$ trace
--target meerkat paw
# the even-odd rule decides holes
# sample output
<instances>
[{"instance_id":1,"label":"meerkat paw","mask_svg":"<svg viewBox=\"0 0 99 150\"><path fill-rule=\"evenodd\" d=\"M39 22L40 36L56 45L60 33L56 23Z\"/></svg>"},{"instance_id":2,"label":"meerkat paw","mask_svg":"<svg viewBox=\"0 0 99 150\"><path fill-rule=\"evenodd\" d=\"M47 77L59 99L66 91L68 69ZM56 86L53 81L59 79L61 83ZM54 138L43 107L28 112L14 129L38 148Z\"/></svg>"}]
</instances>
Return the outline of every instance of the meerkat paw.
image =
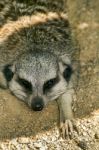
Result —
<instances>
[{"instance_id":1,"label":"meerkat paw","mask_svg":"<svg viewBox=\"0 0 99 150\"><path fill-rule=\"evenodd\" d=\"M74 121L72 120L67 119L67 120L64 121L66 122L61 122L60 125L60 129L62 138L64 139L68 139L68 138L72 139L73 137L73 132L75 128L76 130L76 127Z\"/></svg>"}]
</instances>

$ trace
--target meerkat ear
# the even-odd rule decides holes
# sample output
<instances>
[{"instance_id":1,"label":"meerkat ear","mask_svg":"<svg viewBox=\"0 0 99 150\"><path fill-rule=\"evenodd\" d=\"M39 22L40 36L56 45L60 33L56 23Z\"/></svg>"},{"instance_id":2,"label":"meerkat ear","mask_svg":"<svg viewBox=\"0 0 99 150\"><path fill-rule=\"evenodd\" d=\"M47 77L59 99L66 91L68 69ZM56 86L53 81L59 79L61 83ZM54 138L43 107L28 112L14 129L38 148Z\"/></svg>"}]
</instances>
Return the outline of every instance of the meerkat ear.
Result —
<instances>
[{"instance_id":1,"label":"meerkat ear","mask_svg":"<svg viewBox=\"0 0 99 150\"><path fill-rule=\"evenodd\" d=\"M9 64L6 65L0 68L0 87L3 88L7 88L8 82L12 80L10 79L12 79L14 74L13 65Z\"/></svg>"},{"instance_id":2,"label":"meerkat ear","mask_svg":"<svg viewBox=\"0 0 99 150\"><path fill-rule=\"evenodd\" d=\"M61 58L59 62L59 64L60 72L67 82L69 82L70 79L72 75L73 71L73 69L70 61L68 57L66 58L65 56L65 59L63 59Z\"/></svg>"},{"instance_id":3,"label":"meerkat ear","mask_svg":"<svg viewBox=\"0 0 99 150\"><path fill-rule=\"evenodd\" d=\"M63 76L66 80L68 83L71 77L73 72L73 71L72 67L70 65L66 65L65 70L64 68Z\"/></svg>"},{"instance_id":4,"label":"meerkat ear","mask_svg":"<svg viewBox=\"0 0 99 150\"><path fill-rule=\"evenodd\" d=\"M13 72L11 67L13 66L9 64L5 66L3 70L3 72L5 79L9 82L12 78L14 74L14 72Z\"/></svg>"}]
</instances>

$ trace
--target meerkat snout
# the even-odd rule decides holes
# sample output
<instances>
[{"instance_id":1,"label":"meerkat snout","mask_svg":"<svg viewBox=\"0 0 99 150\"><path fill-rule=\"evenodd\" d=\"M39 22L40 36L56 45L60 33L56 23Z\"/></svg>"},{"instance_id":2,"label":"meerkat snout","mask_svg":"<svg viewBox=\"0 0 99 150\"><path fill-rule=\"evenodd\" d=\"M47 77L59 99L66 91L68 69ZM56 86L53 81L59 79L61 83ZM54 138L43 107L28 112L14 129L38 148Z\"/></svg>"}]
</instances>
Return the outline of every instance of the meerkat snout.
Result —
<instances>
[{"instance_id":1,"label":"meerkat snout","mask_svg":"<svg viewBox=\"0 0 99 150\"><path fill-rule=\"evenodd\" d=\"M37 96L34 98L33 99L31 104L31 108L35 111L41 111L44 107L44 103L42 98Z\"/></svg>"}]
</instances>

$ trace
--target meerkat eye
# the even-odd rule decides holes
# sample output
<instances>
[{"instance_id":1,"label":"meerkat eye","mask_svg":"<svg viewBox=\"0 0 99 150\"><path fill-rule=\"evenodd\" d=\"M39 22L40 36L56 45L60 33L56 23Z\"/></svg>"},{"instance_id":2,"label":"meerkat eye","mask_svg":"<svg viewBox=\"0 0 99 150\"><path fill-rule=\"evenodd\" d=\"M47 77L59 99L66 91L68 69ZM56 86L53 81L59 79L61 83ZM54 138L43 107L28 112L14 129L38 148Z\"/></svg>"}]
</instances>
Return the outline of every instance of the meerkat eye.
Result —
<instances>
[{"instance_id":1,"label":"meerkat eye","mask_svg":"<svg viewBox=\"0 0 99 150\"><path fill-rule=\"evenodd\" d=\"M73 71L72 67L68 65L65 70L64 69L63 75L67 82L69 81L73 72Z\"/></svg>"},{"instance_id":2,"label":"meerkat eye","mask_svg":"<svg viewBox=\"0 0 99 150\"><path fill-rule=\"evenodd\" d=\"M58 81L60 79L57 77L52 79L51 79L44 83L43 90L44 92L51 89Z\"/></svg>"},{"instance_id":3,"label":"meerkat eye","mask_svg":"<svg viewBox=\"0 0 99 150\"><path fill-rule=\"evenodd\" d=\"M24 79L18 77L17 81L19 81L17 82L27 90L32 91L32 86L30 82Z\"/></svg>"}]
</instances>

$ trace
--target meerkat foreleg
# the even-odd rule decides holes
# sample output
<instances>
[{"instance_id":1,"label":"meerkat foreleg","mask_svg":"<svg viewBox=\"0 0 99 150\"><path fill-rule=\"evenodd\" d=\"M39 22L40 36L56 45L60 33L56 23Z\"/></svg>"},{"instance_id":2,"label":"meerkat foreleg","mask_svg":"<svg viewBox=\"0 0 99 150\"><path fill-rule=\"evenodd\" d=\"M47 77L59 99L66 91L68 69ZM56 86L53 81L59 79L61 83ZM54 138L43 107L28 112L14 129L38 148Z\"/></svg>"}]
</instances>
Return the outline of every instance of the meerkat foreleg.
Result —
<instances>
[{"instance_id":1,"label":"meerkat foreleg","mask_svg":"<svg viewBox=\"0 0 99 150\"><path fill-rule=\"evenodd\" d=\"M72 104L73 90L69 90L65 93L57 100L59 108L60 118L60 127L63 139L64 138L68 137L72 134L73 130L73 119Z\"/></svg>"}]
</instances>

